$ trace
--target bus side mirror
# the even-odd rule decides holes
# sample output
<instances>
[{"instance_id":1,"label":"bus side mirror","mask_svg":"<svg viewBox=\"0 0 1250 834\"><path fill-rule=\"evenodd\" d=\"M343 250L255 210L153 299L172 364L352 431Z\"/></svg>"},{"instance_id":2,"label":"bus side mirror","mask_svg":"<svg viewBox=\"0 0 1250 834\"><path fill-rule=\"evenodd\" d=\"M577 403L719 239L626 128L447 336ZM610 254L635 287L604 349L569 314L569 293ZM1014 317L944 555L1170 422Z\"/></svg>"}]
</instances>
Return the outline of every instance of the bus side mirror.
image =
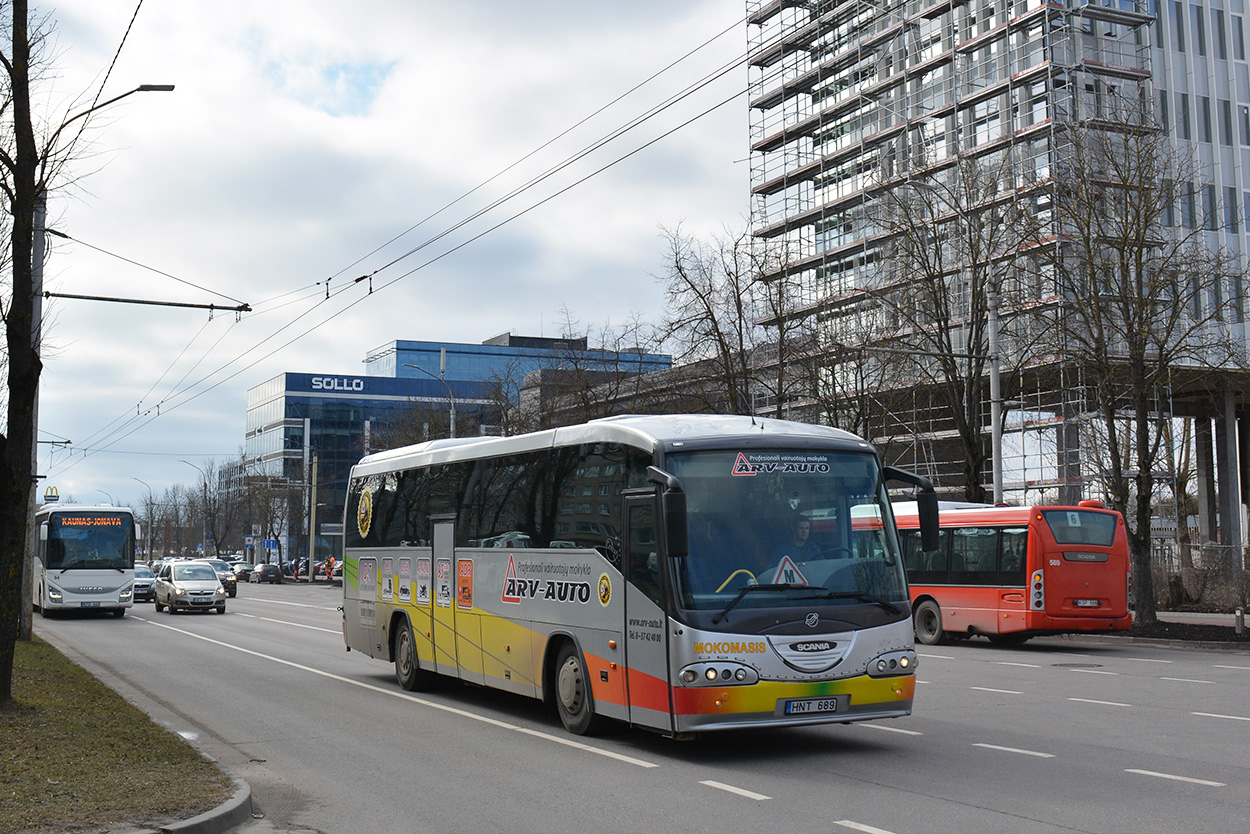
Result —
<instances>
[{"instance_id":1,"label":"bus side mirror","mask_svg":"<svg viewBox=\"0 0 1250 834\"><path fill-rule=\"evenodd\" d=\"M46 542L48 539L49 531L47 522L40 523L39 535L40 541Z\"/></svg>"},{"instance_id":2,"label":"bus side mirror","mask_svg":"<svg viewBox=\"0 0 1250 834\"><path fill-rule=\"evenodd\" d=\"M137 522L134 526L134 535L136 540L141 540L142 536L141 527Z\"/></svg>"},{"instance_id":3,"label":"bus side mirror","mask_svg":"<svg viewBox=\"0 0 1250 834\"><path fill-rule=\"evenodd\" d=\"M934 488L929 480L913 473L893 467L886 466L883 473L886 480L902 481L917 488L916 500L920 527L921 547L924 552L936 551L939 547L939 514L937 497Z\"/></svg>"},{"instance_id":4,"label":"bus side mirror","mask_svg":"<svg viewBox=\"0 0 1250 834\"><path fill-rule=\"evenodd\" d=\"M647 469L647 477L649 481L662 487L661 496L661 504L668 555L672 557L685 557L688 553L687 512L686 494L676 476L650 465Z\"/></svg>"}]
</instances>

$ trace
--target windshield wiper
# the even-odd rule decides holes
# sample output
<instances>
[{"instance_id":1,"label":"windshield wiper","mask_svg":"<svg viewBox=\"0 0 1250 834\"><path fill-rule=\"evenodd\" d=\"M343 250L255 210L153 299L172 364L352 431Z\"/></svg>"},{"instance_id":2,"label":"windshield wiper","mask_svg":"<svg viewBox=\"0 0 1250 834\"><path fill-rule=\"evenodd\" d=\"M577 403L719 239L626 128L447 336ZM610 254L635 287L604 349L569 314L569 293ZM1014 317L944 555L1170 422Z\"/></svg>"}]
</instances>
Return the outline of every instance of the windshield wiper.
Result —
<instances>
[{"instance_id":1,"label":"windshield wiper","mask_svg":"<svg viewBox=\"0 0 1250 834\"><path fill-rule=\"evenodd\" d=\"M848 592L829 592L810 597L814 599L854 599L878 605L892 614L903 614L902 609L885 599L865 592L850 591Z\"/></svg>"},{"instance_id":2,"label":"windshield wiper","mask_svg":"<svg viewBox=\"0 0 1250 834\"><path fill-rule=\"evenodd\" d=\"M714 625L722 619L749 593L756 591L781 591L794 589L803 590L809 590L809 586L790 584L756 584L744 586L733 598L711 621Z\"/></svg>"}]
</instances>

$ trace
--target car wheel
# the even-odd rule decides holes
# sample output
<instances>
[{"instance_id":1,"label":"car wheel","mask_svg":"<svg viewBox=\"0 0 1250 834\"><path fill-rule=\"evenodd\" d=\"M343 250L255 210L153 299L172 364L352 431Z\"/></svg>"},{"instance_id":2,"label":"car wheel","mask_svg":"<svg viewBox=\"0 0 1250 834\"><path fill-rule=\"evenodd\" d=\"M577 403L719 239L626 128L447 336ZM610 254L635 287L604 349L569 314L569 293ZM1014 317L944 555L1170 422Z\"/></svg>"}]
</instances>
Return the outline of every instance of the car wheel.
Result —
<instances>
[{"instance_id":1,"label":"car wheel","mask_svg":"<svg viewBox=\"0 0 1250 834\"><path fill-rule=\"evenodd\" d=\"M233 589L232 589L228 592L228 596L231 598L235 598L237 595L237 588Z\"/></svg>"},{"instance_id":2,"label":"car wheel","mask_svg":"<svg viewBox=\"0 0 1250 834\"><path fill-rule=\"evenodd\" d=\"M225 604L216 607L216 612L219 614L224 614L226 610Z\"/></svg>"},{"instance_id":3,"label":"car wheel","mask_svg":"<svg viewBox=\"0 0 1250 834\"><path fill-rule=\"evenodd\" d=\"M158 599L154 598L153 603L154 601L155 611L158 613L163 612L164 606Z\"/></svg>"}]
</instances>

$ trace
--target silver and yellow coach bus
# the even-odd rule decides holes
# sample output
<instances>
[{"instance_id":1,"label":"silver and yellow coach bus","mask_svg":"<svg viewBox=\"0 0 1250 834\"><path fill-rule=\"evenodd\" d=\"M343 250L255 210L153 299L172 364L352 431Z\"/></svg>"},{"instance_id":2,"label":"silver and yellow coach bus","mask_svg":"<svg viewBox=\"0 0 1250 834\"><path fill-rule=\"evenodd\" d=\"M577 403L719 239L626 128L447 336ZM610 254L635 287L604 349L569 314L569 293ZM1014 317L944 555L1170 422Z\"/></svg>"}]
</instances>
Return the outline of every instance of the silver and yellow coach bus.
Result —
<instances>
[{"instance_id":1,"label":"silver and yellow coach bus","mask_svg":"<svg viewBox=\"0 0 1250 834\"><path fill-rule=\"evenodd\" d=\"M587 733L605 717L677 737L723 729L856 721L907 716L912 708L916 667L907 582L884 481L898 479L916 487L934 541L937 534L936 499L927 480L882 465L871 445L839 429L734 415L624 416L515 437L436 441L368 456L353 468L345 519L344 636L347 647L394 663L398 684L411 691L442 675L535 697L551 703L570 732Z\"/></svg>"}]
</instances>

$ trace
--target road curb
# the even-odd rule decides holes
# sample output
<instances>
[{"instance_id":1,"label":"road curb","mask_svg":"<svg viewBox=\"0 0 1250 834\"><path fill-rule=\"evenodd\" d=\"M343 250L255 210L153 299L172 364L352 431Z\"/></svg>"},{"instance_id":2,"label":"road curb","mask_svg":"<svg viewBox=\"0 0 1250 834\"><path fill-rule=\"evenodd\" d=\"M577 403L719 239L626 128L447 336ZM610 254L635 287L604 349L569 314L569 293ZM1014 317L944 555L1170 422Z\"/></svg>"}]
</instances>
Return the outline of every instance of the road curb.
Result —
<instances>
[{"instance_id":1,"label":"road curb","mask_svg":"<svg viewBox=\"0 0 1250 834\"><path fill-rule=\"evenodd\" d=\"M223 834L253 819L253 811L251 791L249 784L238 777L232 779L236 789L233 794L226 802L207 812L185 820L160 827L156 830L162 834Z\"/></svg>"},{"instance_id":2,"label":"road curb","mask_svg":"<svg viewBox=\"0 0 1250 834\"><path fill-rule=\"evenodd\" d=\"M1111 644L1131 643L1137 645L1154 646L1172 648L1192 648L1236 652L1250 652L1250 642L1197 641L1141 637L1083 633L1075 634L1055 635L1057 639L1071 643L1088 643Z\"/></svg>"}]
</instances>

